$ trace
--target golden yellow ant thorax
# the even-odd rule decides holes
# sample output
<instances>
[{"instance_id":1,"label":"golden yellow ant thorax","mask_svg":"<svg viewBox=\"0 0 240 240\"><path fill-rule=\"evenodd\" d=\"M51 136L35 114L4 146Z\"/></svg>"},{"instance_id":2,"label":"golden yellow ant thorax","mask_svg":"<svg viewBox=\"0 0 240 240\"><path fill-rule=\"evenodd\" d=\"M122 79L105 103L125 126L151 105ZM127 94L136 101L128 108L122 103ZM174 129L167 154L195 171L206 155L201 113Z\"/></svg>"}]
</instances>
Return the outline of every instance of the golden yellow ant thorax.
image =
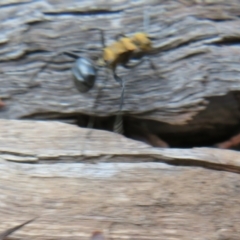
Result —
<instances>
[{"instance_id":1,"label":"golden yellow ant thorax","mask_svg":"<svg viewBox=\"0 0 240 240\"><path fill-rule=\"evenodd\" d=\"M121 38L119 42L122 43L122 47L126 53L127 50L128 51L133 51L137 50L137 46L132 42L130 38L124 37L125 38Z\"/></svg>"},{"instance_id":2,"label":"golden yellow ant thorax","mask_svg":"<svg viewBox=\"0 0 240 240\"><path fill-rule=\"evenodd\" d=\"M139 48L133 43L132 43L131 39L126 37L122 37L124 38L118 39L120 40L113 43L113 44L103 49L103 60L108 63L111 63L115 61L123 54L133 51L137 50Z\"/></svg>"}]
</instances>

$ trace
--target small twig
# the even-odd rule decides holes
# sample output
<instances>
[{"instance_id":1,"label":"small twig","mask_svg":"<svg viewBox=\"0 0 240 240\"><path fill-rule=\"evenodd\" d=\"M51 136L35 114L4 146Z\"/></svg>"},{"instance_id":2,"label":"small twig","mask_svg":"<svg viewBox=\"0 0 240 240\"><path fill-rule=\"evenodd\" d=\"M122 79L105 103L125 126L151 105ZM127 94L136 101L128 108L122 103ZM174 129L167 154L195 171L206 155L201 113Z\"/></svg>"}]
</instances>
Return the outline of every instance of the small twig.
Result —
<instances>
[{"instance_id":1,"label":"small twig","mask_svg":"<svg viewBox=\"0 0 240 240\"><path fill-rule=\"evenodd\" d=\"M4 240L5 238L11 234L24 226L29 223L35 220L37 218L33 218L33 219L27 221L22 224L16 226L12 228L9 228L9 229L5 231L0 234L0 240Z\"/></svg>"}]
</instances>

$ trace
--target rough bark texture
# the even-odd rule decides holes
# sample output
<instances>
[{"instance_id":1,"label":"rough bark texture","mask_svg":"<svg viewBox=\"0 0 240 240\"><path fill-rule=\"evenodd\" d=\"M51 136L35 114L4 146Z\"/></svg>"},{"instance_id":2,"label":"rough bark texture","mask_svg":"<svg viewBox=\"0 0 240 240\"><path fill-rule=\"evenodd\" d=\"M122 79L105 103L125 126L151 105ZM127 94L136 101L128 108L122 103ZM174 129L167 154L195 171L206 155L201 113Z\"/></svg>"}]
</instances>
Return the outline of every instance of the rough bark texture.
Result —
<instances>
[{"instance_id":1,"label":"rough bark texture","mask_svg":"<svg viewBox=\"0 0 240 240\"><path fill-rule=\"evenodd\" d=\"M154 75L147 62L131 72L119 68L118 72L126 80L126 89L123 111L128 115L144 119L156 120L154 126L156 133L163 133L161 122L176 125L174 129L170 124L168 132L182 133L182 129L189 134L203 133L211 135L213 131L221 137L225 137L239 128L239 100L237 92L240 88L240 78L239 69L240 55L239 38L240 34L239 25L240 2L235 0L226 3L222 1L169 1L154 0L148 1L150 20L149 34L157 38L153 43L160 52L151 58L158 68L158 79ZM85 94L81 94L74 88L70 69L73 60L62 56L55 60L56 64L52 64L41 73L32 79L33 74L53 55L59 52L71 49L90 50L82 55L92 57L101 52L100 36L98 31L88 29L95 27L101 28L106 30L107 43L112 42L116 34L124 31L127 35L142 30L143 10L146 4L140 1L64 1L1 1L1 49L0 78L1 90L0 95L7 105L0 113L0 118L62 118L80 113L102 116L115 115L119 107L120 86L110 77L109 82L103 82L106 77L104 71L100 72L96 85L91 91ZM98 105L94 108L94 102L99 90L101 94L98 100ZM187 128L177 127L183 124ZM96 47L99 51L91 50Z\"/></svg>"},{"instance_id":2,"label":"rough bark texture","mask_svg":"<svg viewBox=\"0 0 240 240\"><path fill-rule=\"evenodd\" d=\"M91 1L17 0L5 1L1 0L0 5L0 96L4 103L0 102L0 232L38 216L36 220L15 233L13 238L34 239L88 239L94 230L102 230L109 239L181 239L216 240L239 239L240 154L236 151L205 148L179 149L165 149L157 148L104 131L96 130L90 131L73 125L57 122L31 121L15 119L48 119L75 120L79 115L111 116L117 114L121 89L111 76L107 83L105 72L100 71L95 87L87 93L81 95L74 87L70 70L74 60L59 55L44 71L33 77L52 56L61 51L78 49L82 51L81 55L94 58L101 53L100 35L98 31L89 29L96 27L105 29L108 44L112 42L116 34L124 31L127 35L142 29L143 10L146 4L141 1ZM240 6L240 1L161 1L146 1L150 7L150 35L156 37L154 45L160 52L151 58L158 67L158 79L146 63L131 71L119 68L118 72L126 81L124 108L126 130L136 128L163 137L171 146L184 145L212 145L240 130L239 96L240 84L239 64L240 60ZM98 106L93 106L99 91ZM79 121L85 121L82 116Z\"/></svg>"},{"instance_id":3,"label":"rough bark texture","mask_svg":"<svg viewBox=\"0 0 240 240\"><path fill-rule=\"evenodd\" d=\"M94 131L87 140L86 135L88 131L68 124L53 122L45 122L10 120L0 120L0 126L3 131L0 138L0 185L1 193L0 224L0 231L38 216L36 220L13 234L13 238L36 239L88 239L94 230L102 230L109 239L182 239L187 240L198 239L206 240L239 239L239 208L240 200L239 187L240 175L231 171L239 171L239 165L240 153L228 150L210 149L159 149L104 131ZM188 167L170 165L165 163L181 164L184 159ZM213 170L221 165L221 171ZM34 164L19 162L36 162ZM118 156L122 158L116 162Z\"/></svg>"}]
</instances>

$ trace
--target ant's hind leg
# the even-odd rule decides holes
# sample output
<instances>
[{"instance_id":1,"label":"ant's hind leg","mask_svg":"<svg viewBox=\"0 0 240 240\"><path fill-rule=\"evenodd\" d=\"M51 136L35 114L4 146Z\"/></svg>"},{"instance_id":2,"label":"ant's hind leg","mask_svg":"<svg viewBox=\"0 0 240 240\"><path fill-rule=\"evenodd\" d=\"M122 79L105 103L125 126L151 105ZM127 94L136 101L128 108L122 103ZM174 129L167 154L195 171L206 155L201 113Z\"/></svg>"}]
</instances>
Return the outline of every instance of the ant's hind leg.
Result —
<instances>
[{"instance_id":1,"label":"ant's hind leg","mask_svg":"<svg viewBox=\"0 0 240 240\"><path fill-rule=\"evenodd\" d=\"M148 57L148 59L151 69L153 70L156 77L159 78L159 74L157 70L157 68L153 61Z\"/></svg>"},{"instance_id":2,"label":"ant's hind leg","mask_svg":"<svg viewBox=\"0 0 240 240\"><path fill-rule=\"evenodd\" d=\"M113 132L120 134L123 134L124 133L123 128L123 116L120 112L120 114L116 115L115 122L114 120Z\"/></svg>"}]
</instances>

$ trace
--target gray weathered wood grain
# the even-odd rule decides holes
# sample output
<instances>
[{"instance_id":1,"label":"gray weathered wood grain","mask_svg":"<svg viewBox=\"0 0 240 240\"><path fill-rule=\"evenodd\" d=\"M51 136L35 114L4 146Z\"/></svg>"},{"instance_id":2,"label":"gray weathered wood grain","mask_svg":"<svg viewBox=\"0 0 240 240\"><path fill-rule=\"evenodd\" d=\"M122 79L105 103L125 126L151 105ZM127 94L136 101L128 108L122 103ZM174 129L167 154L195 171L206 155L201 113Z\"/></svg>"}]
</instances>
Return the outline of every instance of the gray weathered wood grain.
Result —
<instances>
[{"instance_id":1,"label":"gray weathered wood grain","mask_svg":"<svg viewBox=\"0 0 240 240\"><path fill-rule=\"evenodd\" d=\"M89 129L80 128L76 126L59 122L8 120L0 120L0 127L1 131L0 140L0 158L4 160L19 162L43 162L47 161L82 162L126 162L126 157L128 162L146 162L158 161L173 164L182 164L199 166L236 172L240 172L240 153L230 150L226 150L206 148L180 149L167 149L155 148L140 142L128 139L120 135L105 131L95 130L90 132Z\"/></svg>"},{"instance_id":2,"label":"gray weathered wood grain","mask_svg":"<svg viewBox=\"0 0 240 240\"><path fill-rule=\"evenodd\" d=\"M0 218L1 222L0 229L3 230L15 224L33 217L39 216L37 220L14 234L13 238L32 239L88 239L92 232L96 230L102 230L109 239L180 239L189 240L194 238L199 240L210 239L218 240L223 239L238 239L239 233L239 174L209 170L195 167L188 168L163 166L159 163L137 163L133 164L125 163L118 164L108 163L92 165L79 163L75 164L58 164L50 166L40 165L27 165L16 163L10 163L7 169L0 167L0 181L1 195L5 196L1 201ZM10 170L15 167L15 171Z\"/></svg>"},{"instance_id":3,"label":"gray weathered wood grain","mask_svg":"<svg viewBox=\"0 0 240 240\"><path fill-rule=\"evenodd\" d=\"M239 175L233 172L239 172L240 153L234 151L206 148L184 149L165 149L155 148L110 132L93 130L90 135L88 130L72 125L54 121L0 120L0 187L1 191L0 204L0 232L20 223L36 217L35 221L11 235L17 239L89 239L92 232L99 229L110 239L192 239L206 240L238 239L239 233Z\"/></svg>"},{"instance_id":4,"label":"gray weathered wood grain","mask_svg":"<svg viewBox=\"0 0 240 240\"><path fill-rule=\"evenodd\" d=\"M42 1L33 1L1 2L0 17L1 24L0 33L1 37L0 90L0 95L8 106L0 111L0 118L18 118L40 116L48 118L53 114L60 115L82 113L104 116L115 115L119 106L120 87L112 78L104 84L104 72L100 72L96 86L89 93L79 94L73 85L70 69L71 61L66 57L60 57L56 60L59 64L52 64L35 78L31 80L31 76L53 55L57 52L69 49L87 50L94 47L101 49L99 32L87 30L93 27L105 28L108 43L112 42L115 34L124 30L127 35L142 29L143 9L146 4L141 1L75 1ZM119 68L119 74L126 80L126 91L124 105L124 113L147 119L152 119L172 124L184 124L195 117L192 123L199 122L212 126L220 123L228 126L237 125L239 120L238 101L233 92L240 90L240 78L239 69L240 55L239 38L240 34L239 25L239 1L230 1L227 5L218 0L213 2L183 1L165 1L153 0L148 2L151 17L150 22L149 33L157 38L154 44L161 51L152 59L158 67L159 78L155 78L147 63L130 72ZM214 110L223 113L220 119L215 117L213 112L210 97L223 96L228 94L232 100L222 104L225 100L220 98L218 104L214 104ZM101 93L97 107L93 109L94 101L100 88ZM95 55L97 51L90 51L89 56ZM31 89L33 82L40 84Z\"/></svg>"},{"instance_id":5,"label":"gray weathered wood grain","mask_svg":"<svg viewBox=\"0 0 240 240\"><path fill-rule=\"evenodd\" d=\"M127 139L122 136L102 131L92 131L90 135L88 130L57 122L2 120L22 118L60 118L64 116L75 116L79 113L107 116L114 115L118 111L120 91L119 85L111 78L106 84L104 72L100 72L96 86L88 93L80 95L73 85L70 71L72 60L61 56L44 71L32 79L34 73L57 52L70 49L90 50L89 57L94 57L101 51L100 37L97 31L88 31L93 27L106 29L107 42L111 43L116 33L123 31L128 34L142 29L142 14L145 2L139 1L45 1L14 0L0 2L0 97L7 105L0 109L0 232L39 215L37 220L14 234L13 238L34 239L88 239L93 230L102 230L107 237L114 239L193 239L206 240L239 239L239 186L240 156L238 152L227 150L204 148L182 149L166 149L154 148L146 144ZM168 134L177 130L174 125L186 125L185 133L195 130L228 129L239 125L239 62L240 58L239 37L239 1L161 1L154 0L149 1L151 17L149 33L157 38L154 43L160 52L152 58L158 68L159 77L155 78L147 63L131 72L119 68L119 74L126 80L126 91L124 109L126 114L144 119L167 123L172 125L149 124L149 128L157 132ZM99 89L101 93L97 107L93 108ZM184 129L180 126L180 133Z\"/></svg>"}]
</instances>

